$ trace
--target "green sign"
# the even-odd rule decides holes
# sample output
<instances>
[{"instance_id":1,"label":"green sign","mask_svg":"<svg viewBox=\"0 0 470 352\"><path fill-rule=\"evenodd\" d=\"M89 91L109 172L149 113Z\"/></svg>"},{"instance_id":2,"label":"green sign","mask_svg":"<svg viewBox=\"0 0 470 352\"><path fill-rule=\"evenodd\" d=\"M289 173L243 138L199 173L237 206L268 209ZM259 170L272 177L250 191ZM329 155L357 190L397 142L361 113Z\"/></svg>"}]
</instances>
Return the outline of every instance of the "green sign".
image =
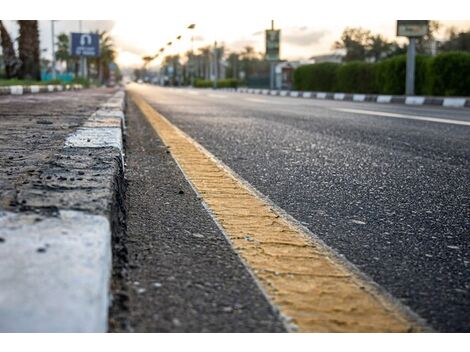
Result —
<instances>
[{"instance_id":1,"label":"green sign","mask_svg":"<svg viewBox=\"0 0 470 352\"><path fill-rule=\"evenodd\" d=\"M279 61L280 57L280 30L266 30L266 52L265 56L266 60L271 61Z\"/></svg>"}]
</instances>

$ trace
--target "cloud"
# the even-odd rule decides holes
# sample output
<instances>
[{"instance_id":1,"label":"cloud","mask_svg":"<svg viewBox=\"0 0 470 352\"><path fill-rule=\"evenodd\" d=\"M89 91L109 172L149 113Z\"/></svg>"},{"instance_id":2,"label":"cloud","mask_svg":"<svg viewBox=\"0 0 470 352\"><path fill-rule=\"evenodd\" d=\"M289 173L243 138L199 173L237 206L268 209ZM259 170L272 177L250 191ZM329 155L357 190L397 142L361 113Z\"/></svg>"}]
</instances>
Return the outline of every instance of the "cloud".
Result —
<instances>
[{"instance_id":1,"label":"cloud","mask_svg":"<svg viewBox=\"0 0 470 352\"><path fill-rule=\"evenodd\" d=\"M310 29L305 26L301 27L297 27L285 29L281 34L281 40L286 43L293 46L307 46L319 43L329 32L328 30L322 30Z\"/></svg>"}]
</instances>

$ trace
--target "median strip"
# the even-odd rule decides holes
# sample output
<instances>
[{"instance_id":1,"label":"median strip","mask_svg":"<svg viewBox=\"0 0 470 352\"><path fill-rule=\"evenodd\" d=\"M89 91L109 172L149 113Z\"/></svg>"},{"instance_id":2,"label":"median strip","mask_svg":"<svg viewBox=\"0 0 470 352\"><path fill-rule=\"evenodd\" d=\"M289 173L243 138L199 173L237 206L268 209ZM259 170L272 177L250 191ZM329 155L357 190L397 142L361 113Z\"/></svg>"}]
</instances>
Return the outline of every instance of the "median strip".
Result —
<instances>
[{"instance_id":1,"label":"median strip","mask_svg":"<svg viewBox=\"0 0 470 352\"><path fill-rule=\"evenodd\" d=\"M287 324L291 331L312 332L405 332L427 330L420 320L333 253L330 249L266 200L200 145L158 113L139 95L131 89L131 96L166 145L188 179L235 250L258 281L272 302L286 318Z\"/></svg>"}]
</instances>

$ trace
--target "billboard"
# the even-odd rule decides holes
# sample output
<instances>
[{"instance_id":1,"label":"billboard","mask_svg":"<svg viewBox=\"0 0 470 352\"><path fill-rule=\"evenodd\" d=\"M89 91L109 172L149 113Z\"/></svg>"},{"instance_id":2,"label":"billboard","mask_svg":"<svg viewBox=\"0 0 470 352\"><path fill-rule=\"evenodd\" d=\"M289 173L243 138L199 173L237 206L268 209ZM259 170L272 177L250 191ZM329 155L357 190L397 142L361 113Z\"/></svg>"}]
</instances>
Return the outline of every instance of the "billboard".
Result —
<instances>
[{"instance_id":1,"label":"billboard","mask_svg":"<svg viewBox=\"0 0 470 352\"><path fill-rule=\"evenodd\" d=\"M99 57L100 53L100 45L99 34L87 33L71 33L71 56L94 57Z\"/></svg>"},{"instance_id":2,"label":"billboard","mask_svg":"<svg viewBox=\"0 0 470 352\"><path fill-rule=\"evenodd\" d=\"M270 30L266 30L266 51L265 56L266 60L271 61L279 61L280 57L280 30L276 30L272 29Z\"/></svg>"},{"instance_id":3,"label":"billboard","mask_svg":"<svg viewBox=\"0 0 470 352\"><path fill-rule=\"evenodd\" d=\"M397 36L401 36L406 37L415 38L424 36L428 34L429 22L428 20L397 20Z\"/></svg>"}]
</instances>

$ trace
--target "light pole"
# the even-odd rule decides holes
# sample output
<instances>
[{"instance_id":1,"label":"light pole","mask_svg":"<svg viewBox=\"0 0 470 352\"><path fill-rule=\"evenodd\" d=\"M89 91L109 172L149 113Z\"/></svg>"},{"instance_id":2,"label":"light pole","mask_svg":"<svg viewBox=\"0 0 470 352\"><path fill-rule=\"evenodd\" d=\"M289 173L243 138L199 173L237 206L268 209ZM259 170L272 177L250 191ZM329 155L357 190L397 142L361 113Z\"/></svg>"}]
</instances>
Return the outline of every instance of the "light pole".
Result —
<instances>
[{"instance_id":1,"label":"light pole","mask_svg":"<svg viewBox=\"0 0 470 352\"><path fill-rule=\"evenodd\" d=\"M215 41L214 44L214 50L213 54L214 60L214 76L213 85L213 89L217 89L218 71L218 65L219 61L218 58L217 41Z\"/></svg>"},{"instance_id":2,"label":"light pole","mask_svg":"<svg viewBox=\"0 0 470 352\"><path fill-rule=\"evenodd\" d=\"M191 87L195 86L194 85L194 59L193 61L194 53L194 36L192 32L191 35L191 54L189 60L190 81ZM194 30L196 25L194 24L190 24L187 28L191 30Z\"/></svg>"},{"instance_id":3,"label":"light pole","mask_svg":"<svg viewBox=\"0 0 470 352\"><path fill-rule=\"evenodd\" d=\"M51 28L52 46L52 50L51 48L52 54L52 59L51 63L52 67L52 79L54 80L56 79L56 75L55 68L56 64L55 45L54 23L56 21L52 20L51 21Z\"/></svg>"}]
</instances>

